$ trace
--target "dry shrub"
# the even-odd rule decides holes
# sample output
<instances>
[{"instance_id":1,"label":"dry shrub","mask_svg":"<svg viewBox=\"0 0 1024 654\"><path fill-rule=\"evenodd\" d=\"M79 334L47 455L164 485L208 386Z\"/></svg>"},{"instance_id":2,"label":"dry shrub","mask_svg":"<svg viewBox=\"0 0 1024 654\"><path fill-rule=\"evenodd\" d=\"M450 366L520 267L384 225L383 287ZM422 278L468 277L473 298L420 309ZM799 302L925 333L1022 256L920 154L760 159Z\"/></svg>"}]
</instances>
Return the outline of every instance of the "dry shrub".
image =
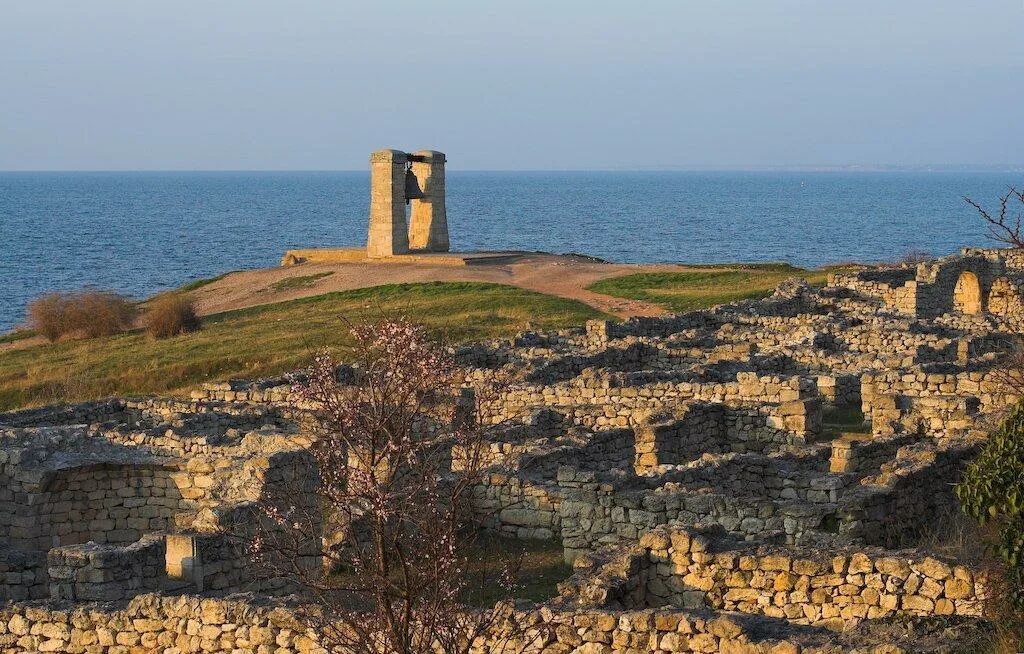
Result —
<instances>
[{"instance_id":1,"label":"dry shrub","mask_svg":"<svg viewBox=\"0 0 1024 654\"><path fill-rule=\"evenodd\" d=\"M201 324L192 302L189 298L181 294L171 294L154 299L147 310L145 318L147 332L155 338L166 338L198 330Z\"/></svg>"},{"instance_id":2,"label":"dry shrub","mask_svg":"<svg viewBox=\"0 0 1024 654\"><path fill-rule=\"evenodd\" d=\"M132 326L137 312L132 302L125 296L110 291L84 290L73 292L57 292L45 294L30 303L27 310L29 326L52 342L64 336L83 336L91 338L116 334L129 330Z\"/></svg>"},{"instance_id":3,"label":"dry shrub","mask_svg":"<svg viewBox=\"0 0 1024 654\"><path fill-rule=\"evenodd\" d=\"M897 262L898 264L915 265L920 263L929 261L935 258L932 254L924 250L912 248L905 252L901 258Z\"/></svg>"},{"instance_id":4,"label":"dry shrub","mask_svg":"<svg viewBox=\"0 0 1024 654\"><path fill-rule=\"evenodd\" d=\"M983 610L988 628L965 634L957 649L951 651L975 654L1017 654L1024 639L1024 616L1013 602L1013 586L1006 563L992 549L991 545L998 540L998 531L992 524L980 525L955 506L949 506L934 513L928 522L919 529L907 530L905 525L894 519L887 523L882 538L884 546L890 549L902 549L913 548L954 560L970 568L975 574L984 579L985 595Z\"/></svg>"},{"instance_id":5,"label":"dry shrub","mask_svg":"<svg viewBox=\"0 0 1024 654\"><path fill-rule=\"evenodd\" d=\"M27 324L34 330L52 342L57 340L67 329L66 303L65 295L60 293L47 293L30 302L27 308Z\"/></svg>"},{"instance_id":6,"label":"dry shrub","mask_svg":"<svg viewBox=\"0 0 1024 654\"><path fill-rule=\"evenodd\" d=\"M103 291L88 291L78 294L78 302L73 305L71 314L73 331L79 331L90 337L107 336L124 332L132 328L137 312L135 305L127 298L116 293Z\"/></svg>"}]
</instances>

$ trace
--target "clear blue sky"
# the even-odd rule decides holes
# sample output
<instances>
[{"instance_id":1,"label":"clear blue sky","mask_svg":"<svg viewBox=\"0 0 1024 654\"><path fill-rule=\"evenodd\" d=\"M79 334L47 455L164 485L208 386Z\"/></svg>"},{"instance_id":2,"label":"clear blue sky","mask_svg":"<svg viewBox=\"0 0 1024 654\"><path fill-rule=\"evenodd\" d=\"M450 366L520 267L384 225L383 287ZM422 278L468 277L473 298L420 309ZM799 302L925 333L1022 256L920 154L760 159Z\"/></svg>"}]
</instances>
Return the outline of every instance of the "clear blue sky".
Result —
<instances>
[{"instance_id":1,"label":"clear blue sky","mask_svg":"<svg viewBox=\"0 0 1024 654\"><path fill-rule=\"evenodd\" d=\"M0 169L363 169L371 149L432 147L447 152L453 169L573 169L935 163L1024 164L1024 0L678 0L350 1L340 0L88 0L0 0Z\"/></svg>"}]
</instances>

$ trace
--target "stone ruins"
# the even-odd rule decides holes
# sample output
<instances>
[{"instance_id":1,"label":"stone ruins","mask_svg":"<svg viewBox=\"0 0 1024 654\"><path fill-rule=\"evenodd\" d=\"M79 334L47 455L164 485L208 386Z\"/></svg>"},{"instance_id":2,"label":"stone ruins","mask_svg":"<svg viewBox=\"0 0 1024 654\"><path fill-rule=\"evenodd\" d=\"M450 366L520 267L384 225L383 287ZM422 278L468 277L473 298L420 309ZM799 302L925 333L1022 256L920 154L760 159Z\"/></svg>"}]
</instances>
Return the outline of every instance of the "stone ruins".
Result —
<instances>
[{"instance_id":1,"label":"stone ruins","mask_svg":"<svg viewBox=\"0 0 1024 654\"><path fill-rule=\"evenodd\" d=\"M497 395L478 400L487 429L493 473L475 490L474 504L489 528L515 538L555 540L574 569L554 599L521 610L524 624L545 628L525 651L550 653L667 652L944 652L984 631L988 587L979 563L939 549L932 529L958 510L951 488L1010 398L1003 393L998 372L1021 329L1024 258L1016 251L967 249L961 254L919 264L836 273L818 290L797 279L785 282L769 297L668 317L589 322L586 327L468 345L456 351L467 370L466 394L495 377L514 379ZM280 589L253 580L226 537L251 520L250 504L282 483L312 477L302 417L286 378L209 384L186 399L121 399L0 414L0 601L0 652L316 652L316 634L300 625L272 597ZM374 155L374 247L392 255L406 246L403 201L408 155L388 150ZM440 247L443 222L443 155L419 152L417 181L441 183L441 202L414 210L411 247Z\"/></svg>"},{"instance_id":2,"label":"stone ruins","mask_svg":"<svg viewBox=\"0 0 1024 654\"><path fill-rule=\"evenodd\" d=\"M371 258L383 258L415 252L448 252L449 244L445 199L445 155L441 152L426 150L412 153L386 149L373 152L370 157L371 182L369 228L366 255ZM407 205L411 206L409 220L406 214Z\"/></svg>"}]
</instances>

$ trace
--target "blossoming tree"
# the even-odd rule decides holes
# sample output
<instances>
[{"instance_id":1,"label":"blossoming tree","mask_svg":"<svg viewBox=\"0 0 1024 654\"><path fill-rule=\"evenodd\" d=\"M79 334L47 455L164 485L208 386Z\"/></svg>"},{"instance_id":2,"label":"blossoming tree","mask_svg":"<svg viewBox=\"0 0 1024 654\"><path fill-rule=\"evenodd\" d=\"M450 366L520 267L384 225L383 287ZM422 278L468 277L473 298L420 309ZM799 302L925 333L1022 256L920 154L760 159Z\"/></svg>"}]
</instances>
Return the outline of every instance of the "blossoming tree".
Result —
<instances>
[{"instance_id":1,"label":"blossoming tree","mask_svg":"<svg viewBox=\"0 0 1024 654\"><path fill-rule=\"evenodd\" d=\"M303 599L303 616L314 625L318 641L327 651L366 654L385 652L456 654L470 651L474 641L497 630L499 621L507 635L509 603L499 603L489 608L472 608L464 601L475 589L498 586L512 591L515 560L482 567L471 561L476 529L468 503L481 472L482 437L459 397L460 371L450 354L419 327L401 319L352 327L353 346L344 359L352 365L349 377L339 382L339 360L327 355L317 357L306 379L293 388L313 417L314 438L310 450L319 473L314 487L318 502L289 501L287 485L279 488L280 497L266 498L265 511L272 529L261 529L252 546L255 562L299 591ZM309 558L311 543L319 543L324 571L296 563ZM452 450L459 452L458 473L452 473Z\"/></svg>"}]
</instances>

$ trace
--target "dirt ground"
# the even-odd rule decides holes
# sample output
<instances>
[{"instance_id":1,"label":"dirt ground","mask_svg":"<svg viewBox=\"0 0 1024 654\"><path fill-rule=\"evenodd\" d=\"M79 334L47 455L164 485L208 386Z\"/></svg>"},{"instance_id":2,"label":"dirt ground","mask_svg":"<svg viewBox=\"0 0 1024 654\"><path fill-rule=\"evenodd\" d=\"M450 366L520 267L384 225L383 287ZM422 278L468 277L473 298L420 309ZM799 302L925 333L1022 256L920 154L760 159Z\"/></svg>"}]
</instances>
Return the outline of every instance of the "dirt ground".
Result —
<instances>
[{"instance_id":1,"label":"dirt ground","mask_svg":"<svg viewBox=\"0 0 1024 654\"><path fill-rule=\"evenodd\" d=\"M679 265L654 265L612 264L581 256L538 253L523 253L509 263L488 263L460 266L418 263L312 263L236 272L193 291L197 310L202 315L327 293L389 284L440 281L467 281L500 283L580 301L621 318L643 315L654 316L664 314L664 309L651 303L612 297L588 291L586 287L603 278L641 272L685 271L688 267ZM273 286L289 278L309 277L331 273L297 287L276 290Z\"/></svg>"},{"instance_id":2,"label":"dirt ground","mask_svg":"<svg viewBox=\"0 0 1024 654\"><path fill-rule=\"evenodd\" d=\"M646 302L613 297L586 290L588 286L601 279L641 272L664 272L694 270L688 266L671 264L612 264L586 256L539 253L517 253L509 262L507 257L501 263L479 263L463 266L422 263L353 262L345 263L310 263L234 272L191 292L198 314L205 315L333 292L390 284L441 281L464 281L500 283L579 301L620 318L664 315L663 307ZM38 336L0 344L0 352L25 348L43 343L44 339ZM308 278L288 287L286 280L292 278ZM285 281L285 288L274 288Z\"/></svg>"}]
</instances>

